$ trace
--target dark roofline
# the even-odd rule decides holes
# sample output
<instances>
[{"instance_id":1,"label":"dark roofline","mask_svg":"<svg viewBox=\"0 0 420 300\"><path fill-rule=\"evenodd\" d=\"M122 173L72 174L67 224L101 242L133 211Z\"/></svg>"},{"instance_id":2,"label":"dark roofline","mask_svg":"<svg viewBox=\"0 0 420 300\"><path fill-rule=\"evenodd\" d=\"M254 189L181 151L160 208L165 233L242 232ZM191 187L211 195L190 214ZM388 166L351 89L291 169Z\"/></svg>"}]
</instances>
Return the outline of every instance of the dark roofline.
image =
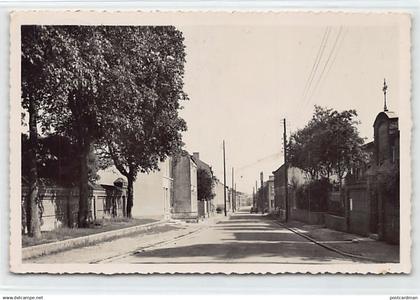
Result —
<instances>
[{"instance_id":1,"label":"dark roofline","mask_svg":"<svg viewBox=\"0 0 420 300\"><path fill-rule=\"evenodd\" d=\"M274 175L274 173L279 171L284 165L284 162L279 168L272 172Z\"/></svg>"},{"instance_id":2,"label":"dark roofline","mask_svg":"<svg viewBox=\"0 0 420 300\"><path fill-rule=\"evenodd\" d=\"M373 124L374 127L379 118L382 118L380 117L384 116L389 119L393 120L394 119L398 119L398 115L394 112L390 111L383 111L379 113L377 114L379 115L377 115Z\"/></svg>"},{"instance_id":3,"label":"dark roofline","mask_svg":"<svg viewBox=\"0 0 420 300\"><path fill-rule=\"evenodd\" d=\"M212 167L200 159L198 157L198 159L193 156L194 155L190 155L191 159L195 162L198 168L206 169L211 173L213 173L212 168Z\"/></svg>"}]
</instances>

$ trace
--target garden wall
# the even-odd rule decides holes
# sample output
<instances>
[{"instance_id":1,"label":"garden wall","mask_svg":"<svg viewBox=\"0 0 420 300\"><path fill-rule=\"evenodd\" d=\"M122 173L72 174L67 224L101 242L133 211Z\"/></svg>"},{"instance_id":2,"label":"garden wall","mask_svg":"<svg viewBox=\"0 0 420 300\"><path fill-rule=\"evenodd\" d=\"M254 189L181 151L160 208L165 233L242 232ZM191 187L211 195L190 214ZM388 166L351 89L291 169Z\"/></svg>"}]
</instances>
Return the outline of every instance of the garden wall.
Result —
<instances>
[{"instance_id":1,"label":"garden wall","mask_svg":"<svg viewBox=\"0 0 420 300\"><path fill-rule=\"evenodd\" d=\"M290 215L291 219L292 219L303 222L309 224L317 225L320 224L324 224L324 212L311 212L307 210L299 209L295 209L293 207L290 211Z\"/></svg>"},{"instance_id":2,"label":"garden wall","mask_svg":"<svg viewBox=\"0 0 420 300\"><path fill-rule=\"evenodd\" d=\"M346 218L344 217L333 215L325 213L324 216L325 225L326 227L334 230L346 232L347 230L347 225Z\"/></svg>"}]
</instances>

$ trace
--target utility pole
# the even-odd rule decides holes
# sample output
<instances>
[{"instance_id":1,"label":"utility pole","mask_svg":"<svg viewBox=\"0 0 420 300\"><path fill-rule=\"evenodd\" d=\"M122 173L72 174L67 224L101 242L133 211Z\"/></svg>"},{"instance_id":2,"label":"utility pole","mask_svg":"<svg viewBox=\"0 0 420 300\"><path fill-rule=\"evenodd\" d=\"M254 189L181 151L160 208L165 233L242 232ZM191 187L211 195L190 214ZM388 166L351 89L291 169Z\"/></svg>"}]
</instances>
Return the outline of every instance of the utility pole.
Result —
<instances>
[{"instance_id":1,"label":"utility pole","mask_svg":"<svg viewBox=\"0 0 420 300\"><path fill-rule=\"evenodd\" d=\"M285 183L284 181L285 187L285 222L287 223L289 219L289 210L288 191L288 174L287 149L286 151L287 145L286 125L286 118L283 119L284 130L283 134L284 150L284 172Z\"/></svg>"},{"instance_id":2,"label":"utility pole","mask_svg":"<svg viewBox=\"0 0 420 300\"><path fill-rule=\"evenodd\" d=\"M235 184L235 189L234 187L235 195L235 209L236 211L239 206L240 208L240 196L239 199L239 204L237 201L237 195L236 182ZM238 203L238 207L237 205Z\"/></svg>"},{"instance_id":3,"label":"utility pole","mask_svg":"<svg viewBox=\"0 0 420 300\"><path fill-rule=\"evenodd\" d=\"M224 215L227 216L226 199L226 169L225 152L225 142L223 139L223 161L224 177Z\"/></svg>"},{"instance_id":4,"label":"utility pole","mask_svg":"<svg viewBox=\"0 0 420 300\"><path fill-rule=\"evenodd\" d=\"M260 175L261 191L260 195L261 197L261 206L262 210L261 213L264 214L265 205L264 204L264 198L263 181L263 173L261 170Z\"/></svg>"},{"instance_id":5,"label":"utility pole","mask_svg":"<svg viewBox=\"0 0 420 300\"><path fill-rule=\"evenodd\" d=\"M252 197L253 201L253 205L251 206L255 207L255 202L256 204L255 197L255 189L253 186L253 199Z\"/></svg>"},{"instance_id":6,"label":"utility pole","mask_svg":"<svg viewBox=\"0 0 420 300\"><path fill-rule=\"evenodd\" d=\"M258 194L257 179L255 182L255 204L258 211Z\"/></svg>"},{"instance_id":7,"label":"utility pole","mask_svg":"<svg viewBox=\"0 0 420 300\"><path fill-rule=\"evenodd\" d=\"M234 194L235 193L234 188L234 167L232 167L232 192L231 203L232 211L235 212L236 208L236 206Z\"/></svg>"}]
</instances>

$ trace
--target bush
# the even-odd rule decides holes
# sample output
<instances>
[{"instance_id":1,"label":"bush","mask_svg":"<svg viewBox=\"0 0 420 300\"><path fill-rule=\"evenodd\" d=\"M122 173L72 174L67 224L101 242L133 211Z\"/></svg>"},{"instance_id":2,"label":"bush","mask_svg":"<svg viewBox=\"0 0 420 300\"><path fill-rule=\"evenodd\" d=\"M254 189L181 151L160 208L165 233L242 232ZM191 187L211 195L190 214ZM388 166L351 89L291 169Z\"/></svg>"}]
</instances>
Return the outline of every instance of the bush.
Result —
<instances>
[{"instance_id":1,"label":"bush","mask_svg":"<svg viewBox=\"0 0 420 300\"><path fill-rule=\"evenodd\" d=\"M332 185L327 178L321 178L321 179L313 181L307 184L301 186L296 189L296 204L299 209L304 209L316 212L320 212L328 210L328 195L332 188Z\"/></svg>"}]
</instances>

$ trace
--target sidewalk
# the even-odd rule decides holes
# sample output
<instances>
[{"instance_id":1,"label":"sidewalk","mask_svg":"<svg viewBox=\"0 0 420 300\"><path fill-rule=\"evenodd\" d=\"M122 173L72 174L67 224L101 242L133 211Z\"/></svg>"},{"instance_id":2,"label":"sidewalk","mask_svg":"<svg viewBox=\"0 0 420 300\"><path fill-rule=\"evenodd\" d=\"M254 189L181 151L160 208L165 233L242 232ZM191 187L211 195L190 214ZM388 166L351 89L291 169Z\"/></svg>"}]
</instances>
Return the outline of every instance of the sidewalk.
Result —
<instances>
[{"instance_id":1,"label":"sidewalk","mask_svg":"<svg viewBox=\"0 0 420 300\"><path fill-rule=\"evenodd\" d=\"M390 244L354 234L345 232L336 231L325 227L321 225L310 225L296 221L291 221L286 224L286 226L299 233L315 240L321 244L339 251L366 258L367 260L371 259L375 261L387 263L399 263L399 246Z\"/></svg>"},{"instance_id":2,"label":"sidewalk","mask_svg":"<svg viewBox=\"0 0 420 300\"><path fill-rule=\"evenodd\" d=\"M216 223L222 218L218 217L214 217L195 223L187 223L177 220L162 220L131 227L108 231L65 240L28 247L22 249L22 259L28 262L44 262L48 261L61 262L77 262L84 263L94 261L102 260L110 255L112 256L122 251L124 253L131 247L149 246L155 243L160 243L211 225ZM120 245L125 245L122 249ZM140 235L143 238L139 239Z\"/></svg>"},{"instance_id":3,"label":"sidewalk","mask_svg":"<svg viewBox=\"0 0 420 300\"><path fill-rule=\"evenodd\" d=\"M133 234L144 231L148 231L152 228L159 227L164 225L168 222L164 220L144 219L143 221L129 223L125 226L110 226L105 228L93 229L75 229L63 228L63 232L68 232L69 234L65 236L61 236L55 240L44 238L43 243L32 246L22 248L22 259L28 259L40 256L42 256L75 248L82 247L109 240Z\"/></svg>"},{"instance_id":4,"label":"sidewalk","mask_svg":"<svg viewBox=\"0 0 420 300\"><path fill-rule=\"evenodd\" d=\"M131 253L152 247L160 246L179 238L207 228L214 222L219 220L210 220L205 222L193 223L187 223L175 220L169 220L159 226L150 227L148 230L139 231L129 235L117 236L115 238L97 242L82 246L76 247L42 256L33 257L25 260L25 263L110 263L123 257L131 255Z\"/></svg>"}]
</instances>

